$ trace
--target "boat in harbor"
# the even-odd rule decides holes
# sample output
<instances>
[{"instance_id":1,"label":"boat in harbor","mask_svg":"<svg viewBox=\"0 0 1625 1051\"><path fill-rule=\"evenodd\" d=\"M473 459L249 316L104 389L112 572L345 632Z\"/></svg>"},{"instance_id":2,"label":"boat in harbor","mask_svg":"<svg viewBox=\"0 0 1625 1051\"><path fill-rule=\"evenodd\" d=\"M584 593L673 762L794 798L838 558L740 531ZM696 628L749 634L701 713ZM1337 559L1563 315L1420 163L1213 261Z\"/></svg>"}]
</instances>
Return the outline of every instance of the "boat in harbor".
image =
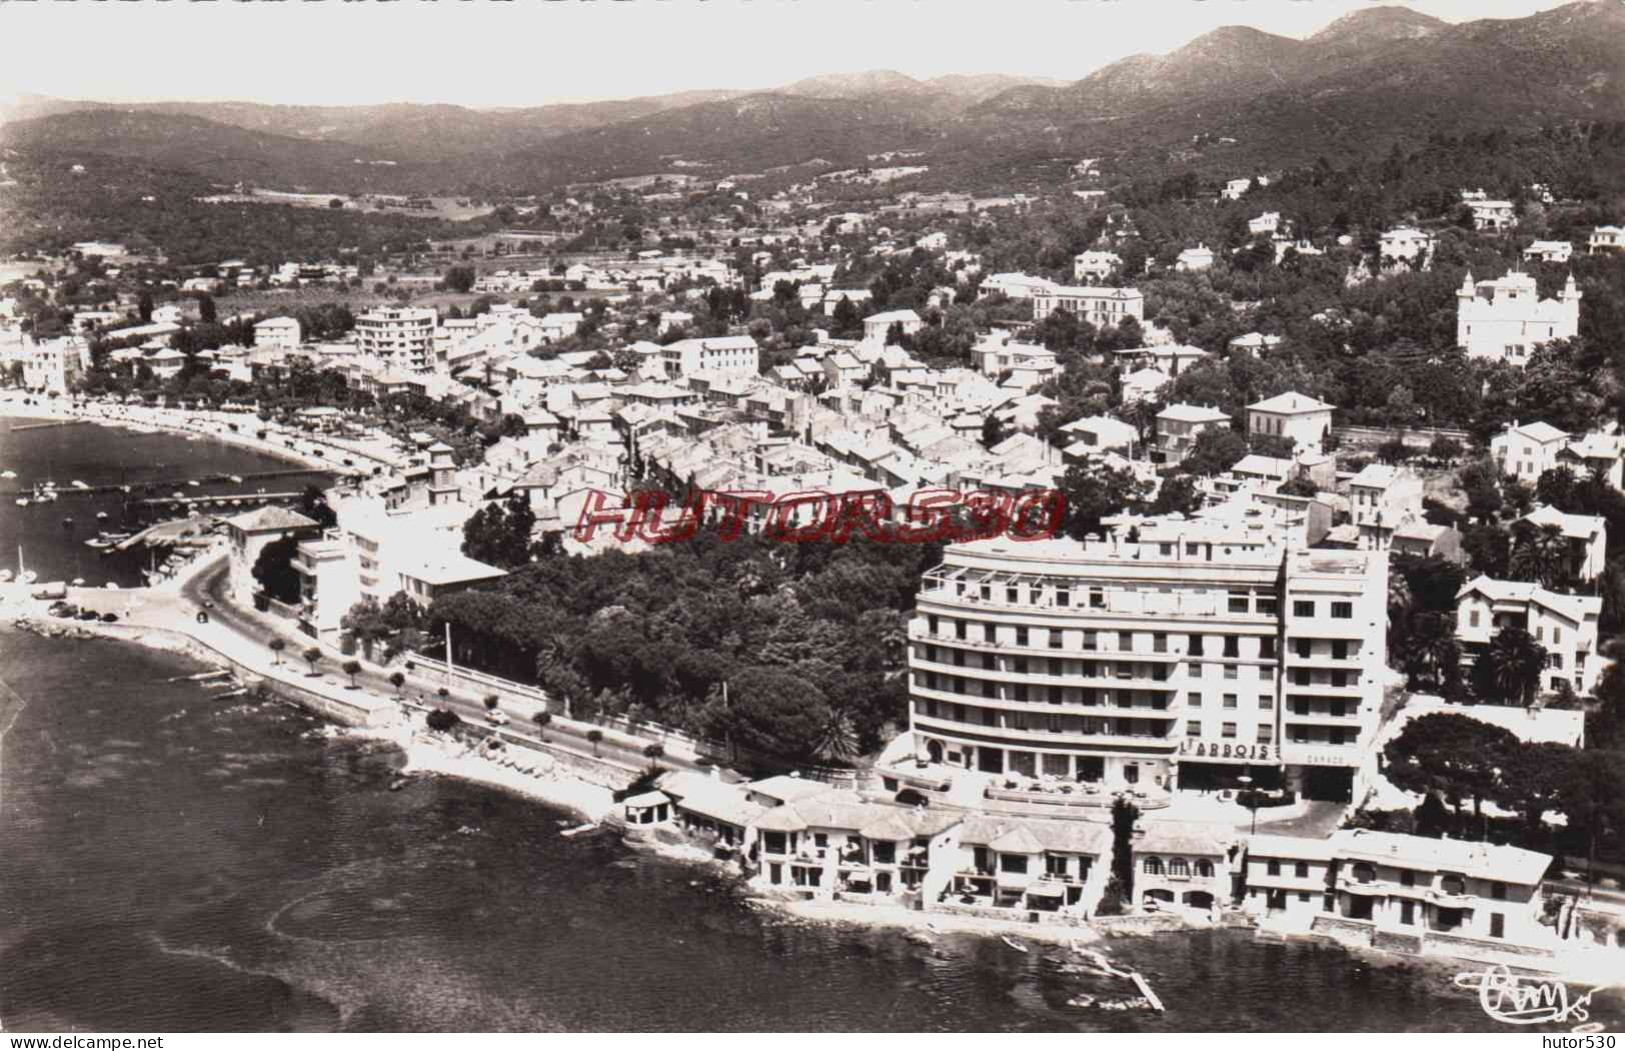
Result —
<instances>
[{"instance_id":1,"label":"boat in harbor","mask_svg":"<svg viewBox=\"0 0 1625 1051\"><path fill-rule=\"evenodd\" d=\"M242 484L244 480L240 475L232 475L228 477L230 481L236 484Z\"/></svg>"},{"instance_id":2,"label":"boat in harbor","mask_svg":"<svg viewBox=\"0 0 1625 1051\"><path fill-rule=\"evenodd\" d=\"M108 549L114 546L114 541L101 537L89 539L85 542L85 546L99 550L103 550Z\"/></svg>"},{"instance_id":3,"label":"boat in harbor","mask_svg":"<svg viewBox=\"0 0 1625 1051\"><path fill-rule=\"evenodd\" d=\"M82 490L87 490L91 487L86 483L75 478L71 483L74 488Z\"/></svg>"},{"instance_id":4,"label":"boat in harbor","mask_svg":"<svg viewBox=\"0 0 1625 1051\"><path fill-rule=\"evenodd\" d=\"M0 478L7 479L15 479L17 476L16 472L8 469L0 473Z\"/></svg>"},{"instance_id":5,"label":"boat in harbor","mask_svg":"<svg viewBox=\"0 0 1625 1051\"><path fill-rule=\"evenodd\" d=\"M28 507L31 503L30 499L26 497L18 497L15 502L20 507Z\"/></svg>"},{"instance_id":6,"label":"boat in harbor","mask_svg":"<svg viewBox=\"0 0 1625 1051\"><path fill-rule=\"evenodd\" d=\"M106 511L97 512L96 517L98 521L106 521L109 517Z\"/></svg>"},{"instance_id":7,"label":"boat in harbor","mask_svg":"<svg viewBox=\"0 0 1625 1051\"><path fill-rule=\"evenodd\" d=\"M200 482L194 479L187 482L189 487L199 487Z\"/></svg>"}]
</instances>

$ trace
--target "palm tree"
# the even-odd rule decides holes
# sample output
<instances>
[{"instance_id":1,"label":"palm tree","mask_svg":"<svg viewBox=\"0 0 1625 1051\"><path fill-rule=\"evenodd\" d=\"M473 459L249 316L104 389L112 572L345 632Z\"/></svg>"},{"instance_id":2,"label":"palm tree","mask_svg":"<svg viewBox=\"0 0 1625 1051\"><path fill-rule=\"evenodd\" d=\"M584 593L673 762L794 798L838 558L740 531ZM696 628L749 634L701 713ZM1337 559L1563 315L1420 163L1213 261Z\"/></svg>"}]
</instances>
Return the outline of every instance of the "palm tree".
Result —
<instances>
[{"instance_id":1,"label":"palm tree","mask_svg":"<svg viewBox=\"0 0 1625 1051\"><path fill-rule=\"evenodd\" d=\"M397 670L391 673L388 679L389 683L396 688L398 697L400 697L407 677L402 672Z\"/></svg>"},{"instance_id":2,"label":"palm tree","mask_svg":"<svg viewBox=\"0 0 1625 1051\"><path fill-rule=\"evenodd\" d=\"M350 677L350 688L353 689L357 688L356 677L362 669L361 663L356 660L352 659L347 661L342 666L342 670Z\"/></svg>"},{"instance_id":3,"label":"palm tree","mask_svg":"<svg viewBox=\"0 0 1625 1051\"><path fill-rule=\"evenodd\" d=\"M322 658L323 654L320 648L316 646L311 646L304 650L302 655L309 665L311 669L311 676L316 675L316 666Z\"/></svg>"},{"instance_id":4,"label":"palm tree","mask_svg":"<svg viewBox=\"0 0 1625 1051\"><path fill-rule=\"evenodd\" d=\"M824 758L839 761L848 760L857 754L859 749L857 735L850 712L846 707L838 707L831 710L829 716L820 730L816 746L817 754Z\"/></svg>"},{"instance_id":5,"label":"palm tree","mask_svg":"<svg viewBox=\"0 0 1625 1051\"><path fill-rule=\"evenodd\" d=\"M1486 664L1486 681L1507 700L1526 706L1531 703L1547 659L1547 652L1524 628L1509 624L1498 632L1481 658Z\"/></svg>"},{"instance_id":6,"label":"palm tree","mask_svg":"<svg viewBox=\"0 0 1625 1051\"><path fill-rule=\"evenodd\" d=\"M287 642L281 638L273 638L268 645L273 654L273 665L276 666L280 664L281 653L287 648Z\"/></svg>"},{"instance_id":7,"label":"palm tree","mask_svg":"<svg viewBox=\"0 0 1625 1051\"><path fill-rule=\"evenodd\" d=\"M1409 617L1414 600L1407 580L1402 573L1391 571L1389 575L1387 602L1389 645L1390 652L1396 663L1403 663L1406 650L1404 643L1409 634Z\"/></svg>"},{"instance_id":8,"label":"palm tree","mask_svg":"<svg viewBox=\"0 0 1625 1051\"><path fill-rule=\"evenodd\" d=\"M602 740L604 735L602 729L594 728L587 732L586 739L593 745L593 752L596 758L599 754L599 744Z\"/></svg>"},{"instance_id":9,"label":"palm tree","mask_svg":"<svg viewBox=\"0 0 1625 1051\"><path fill-rule=\"evenodd\" d=\"M536 712L532 717L532 721L537 725L539 734L551 723L553 716L548 712L544 710Z\"/></svg>"}]
</instances>

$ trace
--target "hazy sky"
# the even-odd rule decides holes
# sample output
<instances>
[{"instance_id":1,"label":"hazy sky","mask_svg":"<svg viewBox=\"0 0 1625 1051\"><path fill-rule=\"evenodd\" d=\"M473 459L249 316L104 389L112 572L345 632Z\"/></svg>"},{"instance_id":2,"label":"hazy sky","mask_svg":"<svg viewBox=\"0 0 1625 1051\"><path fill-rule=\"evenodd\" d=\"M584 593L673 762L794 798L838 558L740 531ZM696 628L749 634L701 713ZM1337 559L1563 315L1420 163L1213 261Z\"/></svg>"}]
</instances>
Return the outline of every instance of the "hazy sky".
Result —
<instances>
[{"instance_id":1,"label":"hazy sky","mask_svg":"<svg viewBox=\"0 0 1625 1051\"><path fill-rule=\"evenodd\" d=\"M820 73L889 68L922 78L947 73L1008 72L1073 80L1130 53L1169 51L1220 25L1244 24L1284 35L1304 37L1350 11L1380 5L1364 0L599 0L149 0L107 3L94 0L9 0L0 3L0 37L10 44L0 65L0 100L22 93L108 100L246 100L272 103L339 104L403 101L492 106L631 97L697 88L766 88ZM1404 5L1450 21L1520 17L1558 5L1558 0L1413 0Z\"/></svg>"}]
</instances>

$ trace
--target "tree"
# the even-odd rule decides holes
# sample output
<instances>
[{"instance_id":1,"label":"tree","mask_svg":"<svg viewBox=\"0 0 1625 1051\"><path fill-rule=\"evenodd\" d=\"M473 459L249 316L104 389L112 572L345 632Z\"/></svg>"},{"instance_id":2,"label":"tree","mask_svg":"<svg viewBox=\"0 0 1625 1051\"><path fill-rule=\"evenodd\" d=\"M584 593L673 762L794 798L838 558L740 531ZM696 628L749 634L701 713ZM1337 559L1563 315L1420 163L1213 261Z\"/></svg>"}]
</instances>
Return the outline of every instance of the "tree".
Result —
<instances>
[{"instance_id":1,"label":"tree","mask_svg":"<svg viewBox=\"0 0 1625 1051\"><path fill-rule=\"evenodd\" d=\"M313 483L305 487L301 496L299 511L316 522L322 530L333 528L337 523L337 516L330 506L322 489Z\"/></svg>"},{"instance_id":2,"label":"tree","mask_svg":"<svg viewBox=\"0 0 1625 1051\"><path fill-rule=\"evenodd\" d=\"M1129 902L1133 902L1134 876L1133 848L1134 830L1141 812L1126 797L1120 796L1114 801L1111 812L1111 826L1113 837L1112 878L1120 885L1122 898Z\"/></svg>"},{"instance_id":3,"label":"tree","mask_svg":"<svg viewBox=\"0 0 1625 1051\"><path fill-rule=\"evenodd\" d=\"M406 675L398 670L391 673L388 678L389 683L397 690L397 696L401 697L406 680Z\"/></svg>"},{"instance_id":4,"label":"tree","mask_svg":"<svg viewBox=\"0 0 1625 1051\"><path fill-rule=\"evenodd\" d=\"M353 689L357 688L356 678L362 669L361 662L352 659L345 662L342 666L342 670L350 679L350 688Z\"/></svg>"},{"instance_id":5,"label":"tree","mask_svg":"<svg viewBox=\"0 0 1625 1051\"><path fill-rule=\"evenodd\" d=\"M1005 440L1006 436L1004 424L994 412L989 411L986 416L982 427L981 440L983 447L990 450Z\"/></svg>"},{"instance_id":6,"label":"tree","mask_svg":"<svg viewBox=\"0 0 1625 1051\"><path fill-rule=\"evenodd\" d=\"M1539 836L1544 814L1560 804L1562 790L1572 778L1572 766L1579 751L1569 746L1552 742L1521 742L1504 756L1494 798L1497 805L1523 814L1530 837Z\"/></svg>"},{"instance_id":7,"label":"tree","mask_svg":"<svg viewBox=\"0 0 1625 1051\"><path fill-rule=\"evenodd\" d=\"M328 207L335 210L344 208L344 202L342 198L334 197L328 203Z\"/></svg>"},{"instance_id":8,"label":"tree","mask_svg":"<svg viewBox=\"0 0 1625 1051\"><path fill-rule=\"evenodd\" d=\"M316 675L316 666L323 657L323 652L318 646L312 646L305 649L302 655L309 665L311 669L311 676Z\"/></svg>"},{"instance_id":9,"label":"tree","mask_svg":"<svg viewBox=\"0 0 1625 1051\"><path fill-rule=\"evenodd\" d=\"M500 702L500 696L494 693L491 693L484 696L483 703L487 711L496 711Z\"/></svg>"},{"instance_id":10,"label":"tree","mask_svg":"<svg viewBox=\"0 0 1625 1051\"><path fill-rule=\"evenodd\" d=\"M587 731L586 738L593 747L593 753L596 758L599 754L599 745L604 736L602 729L594 728Z\"/></svg>"},{"instance_id":11,"label":"tree","mask_svg":"<svg viewBox=\"0 0 1625 1051\"><path fill-rule=\"evenodd\" d=\"M539 731L545 731L546 727L549 726L553 719L552 714L544 710L533 713L532 720L536 725Z\"/></svg>"},{"instance_id":12,"label":"tree","mask_svg":"<svg viewBox=\"0 0 1625 1051\"><path fill-rule=\"evenodd\" d=\"M251 572L264 593L277 601L290 604L300 601L302 584L300 576L293 566L293 560L297 551L298 539L290 535L267 543L257 558Z\"/></svg>"},{"instance_id":13,"label":"tree","mask_svg":"<svg viewBox=\"0 0 1625 1051\"><path fill-rule=\"evenodd\" d=\"M1523 627L1509 623L1500 629L1475 664L1475 679L1480 688L1499 694L1502 703L1528 706L1533 700L1547 661L1547 652Z\"/></svg>"},{"instance_id":14,"label":"tree","mask_svg":"<svg viewBox=\"0 0 1625 1051\"><path fill-rule=\"evenodd\" d=\"M1248 441L1244 436L1228 428L1220 427L1210 427L1198 435L1190 453L1181 464L1184 470L1196 475L1211 476L1226 472L1249 453Z\"/></svg>"},{"instance_id":15,"label":"tree","mask_svg":"<svg viewBox=\"0 0 1625 1051\"><path fill-rule=\"evenodd\" d=\"M1068 467L1060 485L1066 506L1066 528L1069 535L1078 540L1100 532L1102 519L1139 507L1147 487L1127 469L1114 469L1098 459Z\"/></svg>"},{"instance_id":16,"label":"tree","mask_svg":"<svg viewBox=\"0 0 1625 1051\"><path fill-rule=\"evenodd\" d=\"M1387 779L1403 790L1421 793L1438 793L1460 813L1462 803L1471 798L1476 816L1484 799L1491 798L1496 789L1499 763L1518 743L1517 737L1507 730L1458 713L1428 713L1409 721L1399 735L1389 741L1382 751Z\"/></svg>"},{"instance_id":17,"label":"tree","mask_svg":"<svg viewBox=\"0 0 1625 1051\"><path fill-rule=\"evenodd\" d=\"M284 639L278 638L273 638L268 645L273 654L273 666L280 665L281 654L287 647L287 643Z\"/></svg>"},{"instance_id":18,"label":"tree","mask_svg":"<svg viewBox=\"0 0 1625 1051\"><path fill-rule=\"evenodd\" d=\"M217 308L213 297L207 294L198 296L199 318L200 323L204 325L213 325L217 323Z\"/></svg>"},{"instance_id":19,"label":"tree","mask_svg":"<svg viewBox=\"0 0 1625 1051\"><path fill-rule=\"evenodd\" d=\"M392 634L383 611L376 599L368 595L353 605L341 619L341 628L352 636L361 647L367 659L372 660L375 643L386 639Z\"/></svg>"},{"instance_id":20,"label":"tree","mask_svg":"<svg viewBox=\"0 0 1625 1051\"><path fill-rule=\"evenodd\" d=\"M138 315L142 323L146 324L151 322L155 306L153 296L149 291L144 290L139 293L137 304Z\"/></svg>"},{"instance_id":21,"label":"tree","mask_svg":"<svg viewBox=\"0 0 1625 1051\"><path fill-rule=\"evenodd\" d=\"M1598 840L1625 831L1625 752L1586 749L1573 755L1565 780L1558 790L1558 806L1570 828L1584 832L1589 858L1594 858Z\"/></svg>"},{"instance_id":22,"label":"tree","mask_svg":"<svg viewBox=\"0 0 1625 1051\"><path fill-rule=\"evenodd\" d=\"M665 755L665 749L662 743L657 742L653 742L644 747L641 754L651 759L659 759Z\"/></svg>"},{"instance_id":23,"label":"tree","mask_svg":"<svg viewBox=\"0 0 1625 1051\"><path fill-rule=\"evenodd\" d=\"M1203 507L1204 496L1197 488L1195 479L1190 474L1178 473L1163 478L1154 499L1146 512L1153 516L1177 513L1188 516Z\"/></svg>"},{"instance_id":24,"label":"tree","mask_svg":"<svg viewBox=\"0 0 1625 1051\"><path fill-rule=\"evenodd\" d=\"M456 713L444 708L437 708L430 711L426 717L426 725L431 731L440 732L451 732L463 722Z\"/></svg>"},{"instance_id":25,"label":"tree","mask_svg":"<svg viewBox=\"0 0 1625 1051\"><path fill-rule=\"evenodd\" d=\"M459 265L450 267L445 271L444 282L448 290L460 293L468 293L472 288L477 278L473 267Z\"/></svg>"}]
</instances>

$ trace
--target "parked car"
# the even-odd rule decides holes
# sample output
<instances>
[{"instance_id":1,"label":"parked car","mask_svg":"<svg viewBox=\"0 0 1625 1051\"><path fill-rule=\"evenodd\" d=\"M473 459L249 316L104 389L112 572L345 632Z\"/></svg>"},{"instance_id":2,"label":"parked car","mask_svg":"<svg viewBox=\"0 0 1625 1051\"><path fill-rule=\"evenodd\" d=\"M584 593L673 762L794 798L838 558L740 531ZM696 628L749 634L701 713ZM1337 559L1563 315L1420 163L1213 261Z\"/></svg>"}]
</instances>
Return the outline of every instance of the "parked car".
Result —
<instances>
[{"instance_id":1,"label":"parked car","mask_svg":"<svg viewBox=\"0 0 1625 1051\"><path fill-rule=\"evenodd\" d=\"M509 717L504 713L495 709L485 712L485 719L489 724L497 726L504 726L510 723Z\"/></svg>"}]
</instances>

